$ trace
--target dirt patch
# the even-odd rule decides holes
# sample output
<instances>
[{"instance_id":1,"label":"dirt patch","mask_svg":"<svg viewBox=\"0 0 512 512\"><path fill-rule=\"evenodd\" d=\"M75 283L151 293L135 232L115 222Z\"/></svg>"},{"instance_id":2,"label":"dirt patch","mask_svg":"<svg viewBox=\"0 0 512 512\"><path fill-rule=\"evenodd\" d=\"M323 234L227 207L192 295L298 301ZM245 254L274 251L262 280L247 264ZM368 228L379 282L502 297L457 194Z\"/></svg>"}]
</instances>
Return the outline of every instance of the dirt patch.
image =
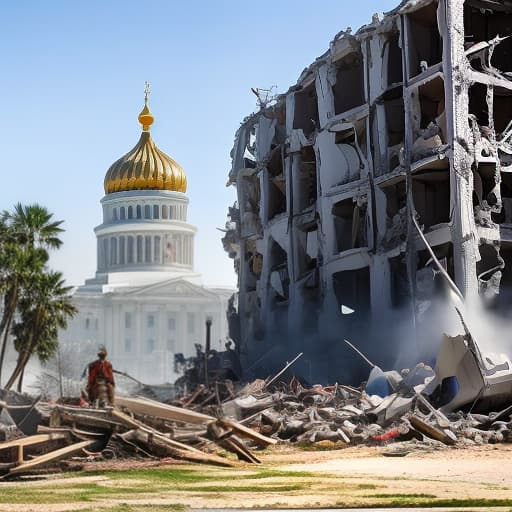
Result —
<instances>
[{"instance_id":1,"label":"dirt patch","mask_svg":"<svg viewBox=\"0 0 512 512\"><path fill-rule=\"evenodd\" d=\"M285 445L260 452L263 464L258 466L243 464L233 470L171 463L157 468L142 465L129 471L125 461L118 467L111 461L108 470L94 465L87 466L101 472L91 475L67 474L40 481L31 481L0 484L0 512L67 512L75 510L92 510L137 512L150 504L152 512L171 509L177 504L198 508L268 507L273 508L300 507L304 508L325 507L393 506L414 504L425 505L451 503L461 506L471 504L471 511L480 506L512 505L512 445L487 446L468 449L445 449L427 452L419 451L400 457L384 457L382 448L351 448L328 451L304 451ZM52 503L51 494L63 495L59 490L64 487L69 488L69 503ZM49 498L46 503L30 499L32 492L40 492L38 499ZM28 501L21 503L18 494L28 496Z\"/></svg>"}]
</instances>

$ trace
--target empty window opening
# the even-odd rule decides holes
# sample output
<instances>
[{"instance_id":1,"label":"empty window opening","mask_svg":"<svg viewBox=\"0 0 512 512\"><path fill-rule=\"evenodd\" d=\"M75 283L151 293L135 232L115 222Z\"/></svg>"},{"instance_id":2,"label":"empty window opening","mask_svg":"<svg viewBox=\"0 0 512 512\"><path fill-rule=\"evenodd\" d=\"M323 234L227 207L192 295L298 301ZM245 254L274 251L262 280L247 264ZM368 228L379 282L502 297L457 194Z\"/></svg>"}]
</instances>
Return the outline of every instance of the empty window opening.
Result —
<instances>
[{"instance_id":1,"label":"empty window opening","mask_svg":"<svg viewBox=\"0 0 512 512\"><path fill-rule=\"evenodd\" d=\"M244 262L245 266L245 275L246 291L256 291L256 286L261 274L263 267L263 255L257 251L256 242L253 240L248 240L247 243Z\"/></svg>"},{"instance_id":2,"label":"empty window opening","mask_svg":"<svg viewBox=\"0 0 512 512\"><path fill-rule=\"evenodd\" d=\"M487 9L483 9L480 2L478 6L472 6L470 2L466 2L464 9L465 43L467 49L478 43L493 40L497 36L504 37L512 34L512 10L511 6L501 6L496 2ZM508 72L512 71L512 39L509 38L497 45L493 52L491 60L491 65L495 68L503 72ZM482 72L482 68L476 58L471 64L478 70Z\"/></svg>"},{"instance_id":3,"label":"empty window opening","mask_svg":"<svg viewBox=\"0 0 512 512\"><path fill-rule=\"evenodd\" d=\"M501 200L501 210L498 212L492 214L492 220L499 224L512 224L512 176L508 173L502 173L501 176L500 190Z\"/></svg>"},{"instance_id":4,"label":"empty window opening","mask_svg":"<svg viewBox=\"0 0 512 512\"><path fill-rule=\"evenodd\" d=\"M285 213L287 208L286 199L286 185L284 176L282 174L276 177L272 177L269 173L269 184L268 207L268 218L269 220L280 214Z\"/></svg>"},{"instance_id":5,"label":"empty window opening","mask_svg":"<svg viewBox=\"0 0 512 512\"><path fill-rule=\"evenodd\" d=\"M503 263L503 267L501 270L501 277L499 289L499 294L495 301L495 306L507 314L509 313L512 300L512 247L508 245L500 247L500 257Z\"/></svg>"},{"instance_id":6,"label":"empty window opening","mask_svg":"<svg viewBox=\"0 0 512 512\"><path fill-rule=\"evenodd\" d=\"M489 127L489 110L487 100L487 86L476 82L469 90L469 114L475 117L477 122L481 126Z\"/></svg>"},{"instance_id":7,"label":"empty window opening","mask_svg":"<svg viewBox=\"0 0 512 512\"><path fill-rule=\"evenodd\" d=\"M288 260L286 251L276 242L274 240L271 244L270 255L270 268L271 272L270 277L270 285L274 293L274 298L276 303L287 301L289 296L289 287Z\"/></svg>"},{"instance_id":8,"label":"empty window opening","mask_svg":"<svg viewBox=\"0 0 512 512\"><path fill-rule=\"evenodd\" d=\"M383 190L386 196L386 211L388 219L391 219L406 207L406 203L407 197L405 180L402 180L397 183L383 188Z\"/></svg>"},{"instance_id":9,"label":"empty window opening","mask_svg":"<svg viewBox=\"0 0 512 512\"><path fill-rule=\"evenodd\" d=\"M408 55L410 75L409 78L416 76L429 67L433 66L441 62L442 58L442 41L437 22L437 2L432 2L426 6L408 15L409 27L408 36Z\"/></svg>"},{"instance_id":10,"label":"empty window opening","mask_svg":"<svg viewBox=\"0 0 512 512\"><path fill-rule=\"evenodd\" d=\"M144 218L149 219L151 219L151 209L150 205L145 205L144 210Z\"/></svg>"},{"instance_id":11,"label":"empty window opening","mask_svg":"<svg viewBox=\"0 0 512 512\"><path fill-rule=\"evenodd\" d=\"M499 221L501 213L501 206L499 182L499 177L495 164L480 164L473 173L473 205L475 209L475 219L478 224L483 225L488 225L491 219L491 211L493 220Z\"/></svg>"},{"instance_id":12,"label":"empty window opening","mask_svg":"<svg viewBox=\"0 0 512 512\"><path fill-rule=\"evenodd\" d=\"M386 232L383 238L386 247L393 247L405 241L407 230L407 209L406 205L407 199L405 179L397 183L384 187L383 190L386 196L386 212L387 216L386 227Z\"/></svg>"},{"instance_id":13,"label":"empty window opening","mask_svg":"<svg viewBox=\"0 0 512 512\"><path fill-rule=\"evenodd\" d=\"M365 104L365 91L364 76L363 57L361 53L357 52L351 54L341 61L336 64L336 81L332 88L334 99L334 107L335 115L340 114L359 106Z\"/></svg>"},{"instance_id":14,"label":"empty window opening","mask_svg":"<svg viewBox=\"0 0 512 512\"><path fill-rule=\"evenodd\" d=\"M502 270L505 265L503 260L500 255L500 251L499 242L494 243L484 243L479 246L480 260L476 265L476 269L478 280L480 295L489 302L493 302L499 293L500 289L500 283L502 275Z\"/></svg>"},{"instance_id":15,"label":"empty window opening","mask_svg":"<svg viewBox=\"0 0 512 512\"><path fill-rule=\"evenodd\" d=\"M336 248L337 252L342 252L348 250L367 246L367 238L366 221L367 203L361 200L359 201L349 198L333 205L332 210L336 239Z\"/></svg>"},{"instance_id":16,"label":"empty window opening","mask_svg":"<svg viewBox=\"0 0 512 512\"><path fill-rule=\"evenodd\" d=\"M356 270L338 272L333 274L333 288L338 304L341 316L341 307L346 311L352 310L354 312L343 317L348 324L357 328L359 322L364 322L369 314L371 305L370 296L370 272L368 267Z\"/></svg>"},{"instance_id":17,"label":"empty window opening","mask_svg":"<svg viewBox=\"0 0 512 512\"><path fill-rule=\"evenodd\" d=\"M286 141L286 108L284 100L273 107L271 117L277 120L276 121L274 137L271 144L271 150L282 144Z\"/></svg>"},{"instance_id":18,"label":"empty window opening","mask_svg":"<svg viewBox=\"0 0 512 512\"><path fill-rule=\"evenodd\" d=\"M296 266L297 275L299 279L303 277L317 267L318 259L318 232L316 229L311 231L305 231L297 230L295 234L297 243L296 245L297 249Z\"/></svg>"},{"instance_id":19,"label":"empty window opening","mask_svg":"<svg viewBox=\"0 0 512 512\"><path fill-rule=\"evenodd\" d=\"M275 216L286 211L287 206L286 201L286 184L283 169L284 169L283 162L282 147L280 146L273 150L267 164L269 186L268 209L268 218L269 220ZM247 191L247 205L252 213L256 215L259 213L259 200L260 192L259 181L256 176L252 176L247 184L246 193Z\"/></svg>"},{"instance_id":20,"label":"empty window opening","mask_svg":"<svg viewBox=\"0 0 512 512\"><path fill-rule=\"evenodd\" d=\"M313 83L303 89L295 94L295 111L293 127L295 129L302 129L305 135L308 136L317 129L319 125L318 100L314 81Z\"/></svg>"},{"instance_id":21,"label":"empty window opening","mask_svg":"<svg viewBox=\"0 0 512 512\"><path fill-rule=\"evenodd\" d=\"M410 298L410 288L407 269L406 258L404 254L389 259L390 277L390 282L391 302L393 307L398 308L404 307L408 302Z\"/></svg>"},{"instance_id":22,"label":"empty window opening","mask_svg":"<svg viewBox=\"0 0 512 512\"><path fill-rule=\"evenodd\" d=\"M127 217L126 216L125 207L123 206L121 207L120 208L120 219L123 220Z\"/></svg>"},{"instance_id":23,"label":"empty window opening","mask_svg":"<svg viewBox=\"0 0 512 512\"><path fill-rule=\"evenodd\" d=\"M129 206L128 209L128 219L133 219L133 206Z\"/></svg>"},{"instance_id":24,"label":"empty window opening","mask_svg":"<svg viewBox=\"0 0 512 512\"><path fill-rule=\"evenodd\" d=\"M399 33L395 33L386 43L387 61L387 86L403 82L403 74L402 51L399 45Z\"/></svg>"},{"instance_id":25,"label":"empty window opening","mask_svg":"<svg viewBox=\"0 0 512 512\"><path fill-rule=\"evenodd\" d=\"M364 121L354 123L353 127L349 129L337 132L335 135L335 143L339 153L340 159L337 167L339 175L333 177L335 182L334 185L338 185L343 184L361 179L361 172L365 165L366 139L366 126Z\"/></svg>"},{"instance_id":26,"label":"empty window opening","mask_svg":"<svg viewBox=\"0 0 512 512\"><path fill-rule=\"evenodd\" d=\"M282 175L284 167L283 164L283 155L282 146L278 146L272 150L267 164L267 168L270 174L274 176Z\"/></svg>"},{"instance_id":27,"label":"empty window opening","mask_svg":"<svg viewBox=\"0 0 512 512\"><path fill-rule=\"evenodd\" d=\"M432 122L440 125L441 121L440 117L445 113L445 96L444 79L437 77L418 88L421 111L420 128L425 130Z\"/></svg>"},{"instance_id":28,"label":"empty window opening","mask_svg":"<svg viewBox=\"0 0 512 512\"><path fill-rule=\"evenodd\" d=\"M494 124L496 133L498 137L501 135L510 124L512 120L512 91L495 87L494 91L493 110Z\"/></svg>"},{"instance_id":29,"label":"empty window opening","mask_svg":"<svg viewBox=\"0 0 512 512\"><path fill-rule=\"evenodd\" d=\"M449 222L450 218L450 184L449 173L445 171L434 171L430 170L414 176L412 188L415 209L420 218L419 223L427 230L436 225Z\"/></svg>"},{"instance_id":30,"label":"empty window opening","mask_svg":"<svg viewBox=\"0 0 512 512\"><path fill-rule=\"evenodd\" d=\"M386 118L388 154L388 170L390 171L396 168L400 163L399 155L400 153L400 148L404 145L405 123L405 116L404 103L402 93L402 89L399 89L400 96L396 98L385 101L384 105Z\"/></svg>"},{"instance_id":31,"label":"empty window opening","mask_svg":"<svg viewBox=\"0 0 512 512\"><path fill-rule=\"evenodd\" d=\"M117 219L118 221L118 213L117 208L114 208L113 211L112 220L116 221Z\"/></svg>"},{"instance_id":32,"label":"empty window opening","mask_svg":"<svg viewBox=\"0 0 512 512\"><path fill-rule=\"evenodd\" d=\"M440 273L428 250L427 249L417 252L416 286L419 300L427 300L436 297L444 297L449 296L450 291L445 279ZM454 270L453 247L452 243L447 243L442 245L431 247L434 253L441 265L451 278L454 279Z\"/></svg>"},{"instance_id":33,"label":"empty window opening","mask_svg":"<svg viewBox=\"0 0 512 512\"><path fill-rule=\"evenodd\" d=\"M317 199L317 171L316 156L314 148L308 145L301 150L299 167L300 171L299 178L300 182L299 184L297 202L298 200L298 210L301 211L315 203Z\"/></svg>"},{"instance_id":34,"label":"empty window opening","mask_svg":"<svg viewBox=\"0 0 512 512\"><path fill-rule=\"evenodd\" d=\"M153 218L155 219L159 219L160 215L160 212L159 205L153 205Z\"/></svg>"},{"instance_id":35,"label":"empty window opening","mask_svg":"<svg viewBox=\"0 0 512 512\"><path fill-rule=\"evenodd\" d=\"M256 173L250 175L246 175L239 177L239 199L241 206L243 218L243 223L241 224L242 232L242 236L250 236L257 233L260 229L260 208L261 194L260 179Z\"/></svg>"},{"instance_id":36,"label":"empty window opening","mask_svg":"<svg viewBox=\"0 0 512 512\"><path fill-rule=\"evenodd\" d=\"M141 219L142 217L142 209L141 205L137 205L136 208L136 217L137 219Z\"/></svg>"}]
</instances>

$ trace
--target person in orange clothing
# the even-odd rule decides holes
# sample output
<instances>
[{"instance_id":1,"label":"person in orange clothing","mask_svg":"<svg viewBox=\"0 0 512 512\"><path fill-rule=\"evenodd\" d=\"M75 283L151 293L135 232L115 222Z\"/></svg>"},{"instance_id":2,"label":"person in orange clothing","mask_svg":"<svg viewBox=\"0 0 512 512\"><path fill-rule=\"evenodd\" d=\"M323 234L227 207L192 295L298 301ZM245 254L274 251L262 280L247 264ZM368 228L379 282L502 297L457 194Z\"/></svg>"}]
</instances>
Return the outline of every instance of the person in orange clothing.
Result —
<instances>
[{"instance_id":1,"label":"person in orange clothing","mask_svg":"<svg viewBox=\"0 0 512 512\"><path fill-rule=\"evenodd\" d=\"M98 359L88 365L88 382L86 388L90 403L96 406L114 406L114 395L115 385L112 364L106 359L107 353L106 348L101 348L98 353Z\"/></svg>"}]
</instances>

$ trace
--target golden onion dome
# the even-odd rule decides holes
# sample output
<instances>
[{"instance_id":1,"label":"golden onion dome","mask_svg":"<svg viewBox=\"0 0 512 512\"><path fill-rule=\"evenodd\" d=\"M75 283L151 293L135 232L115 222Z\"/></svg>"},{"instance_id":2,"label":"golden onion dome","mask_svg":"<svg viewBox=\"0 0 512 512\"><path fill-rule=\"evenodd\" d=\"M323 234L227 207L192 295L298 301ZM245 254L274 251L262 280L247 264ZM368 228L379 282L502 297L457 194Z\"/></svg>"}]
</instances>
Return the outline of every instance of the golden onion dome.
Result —
<instances>
[{"instance_id":1,"label":"golden onion dome","mask_svg":"<svg viewBox=\"0 0 512 512\"><path fill-rule=\"evenodd\" d=\"M148 107L148 100L149 88L146 84L146 92L145 105L138 117L143 129L140 139L134 148L114 163L107 171L104 182L104 189L106 194L136 190L166 190L186 193L187 181L185 173L181 166L157 147L151 136L149 129L154 120L153 116Z\"/></svg>"}]
</instances>

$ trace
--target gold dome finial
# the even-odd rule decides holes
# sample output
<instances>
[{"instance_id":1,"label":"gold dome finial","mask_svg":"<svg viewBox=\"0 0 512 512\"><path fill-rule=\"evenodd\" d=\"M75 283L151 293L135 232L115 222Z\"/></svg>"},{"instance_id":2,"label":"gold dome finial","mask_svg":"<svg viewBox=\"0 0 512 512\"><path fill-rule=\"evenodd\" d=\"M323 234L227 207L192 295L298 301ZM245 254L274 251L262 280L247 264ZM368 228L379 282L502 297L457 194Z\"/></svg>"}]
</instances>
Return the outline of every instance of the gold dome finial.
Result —
<instances>
[{"instance_id":1,"label":"gold dome finial","mask_svg":"<svg viewBox=\"0 0 512 512\"><path fill-rule=\"evenodd\" d=\"M139 114L138 119L141 125L142 125L143 131L149 131L150 126L154 123L154 117L149 109L148 103L150 91L150 87L149 82L145 81L145 105L143 109Z\"/></svg>"}]
</instances>

